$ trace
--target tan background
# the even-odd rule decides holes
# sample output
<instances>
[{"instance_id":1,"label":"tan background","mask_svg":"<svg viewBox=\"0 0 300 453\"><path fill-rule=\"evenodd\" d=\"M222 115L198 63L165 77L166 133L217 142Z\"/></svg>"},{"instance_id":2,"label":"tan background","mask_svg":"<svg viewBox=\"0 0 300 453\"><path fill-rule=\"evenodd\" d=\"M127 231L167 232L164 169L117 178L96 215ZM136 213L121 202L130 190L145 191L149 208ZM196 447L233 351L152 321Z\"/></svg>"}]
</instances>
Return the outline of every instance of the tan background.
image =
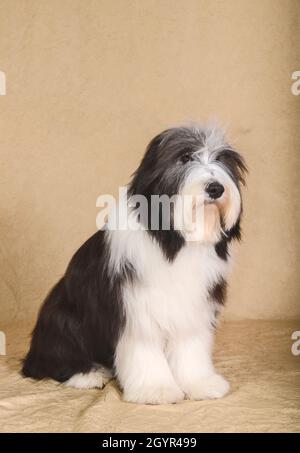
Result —
<instances>
[{"instance_id":1,"label":"tan background","mask_svg":"<svg viewBox=\"0 0 300 453\"><path fill-rule=\"evenodd\" d=\"M291 73L300 68L299 20L300 6L299 0L104 0L0 0L0 68L7 76L7 96L0 96L0 118L1 188L0 323L35 315L45 293L63 272L73 252L95 230L96 198L101 193L116 193L118 186L126 183L139 161L149 139L163 128L188 120L204 120L217 117L228 129L233 142L245 155L251 171L245 195L244 242L239 249L226 312L227 318L296 318L300 315L299 292L299 192L300 98L291 94Z\"/></svg>"}]
</instances>

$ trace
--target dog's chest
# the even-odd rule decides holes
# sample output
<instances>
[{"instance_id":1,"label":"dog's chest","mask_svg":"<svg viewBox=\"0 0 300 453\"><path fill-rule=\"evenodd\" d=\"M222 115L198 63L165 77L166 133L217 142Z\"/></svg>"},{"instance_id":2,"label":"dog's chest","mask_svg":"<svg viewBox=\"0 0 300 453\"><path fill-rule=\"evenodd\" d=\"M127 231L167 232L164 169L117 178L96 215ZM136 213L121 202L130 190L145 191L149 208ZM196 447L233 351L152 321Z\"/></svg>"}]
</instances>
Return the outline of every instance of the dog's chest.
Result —
<instances>
[{"instance_id":1,"label":"dog's chest","mask_svg":"<svg viewBox=\"0 0 300 453\"><path fill-rule=\"evenodd\" d=\"M209 290L220 278L225 276L228 264L216 255L213 245L200 245L196 243L188 243L180 252L172 263L167 261L159 248L153 246L148 248L141 264L139 281L131 294L127 292L127 302L130 306L130 313L134 312L138 319L147 322L147 318L155 322L164 330L170 331L179 328L189 328L196 322L199 326L199 321L207 322L211 316L211 311L209 306L208 297Z\"/></svg>"}]
</instances>

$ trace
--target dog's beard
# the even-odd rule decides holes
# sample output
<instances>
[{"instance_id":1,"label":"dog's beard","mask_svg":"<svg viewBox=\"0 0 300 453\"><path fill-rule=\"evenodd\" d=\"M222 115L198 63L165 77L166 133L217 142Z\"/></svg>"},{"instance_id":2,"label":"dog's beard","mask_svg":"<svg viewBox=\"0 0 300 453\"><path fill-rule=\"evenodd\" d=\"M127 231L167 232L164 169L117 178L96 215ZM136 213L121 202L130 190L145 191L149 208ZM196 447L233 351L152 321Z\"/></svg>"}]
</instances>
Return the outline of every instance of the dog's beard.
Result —
<instances>
[{"instance_id":1,"label":"dog's beard","mask_svg":"<svg viewBox=\"0 0 300 453\"><path fill-rule=\"evenodd\" d=\"M192 229L191 234L188 235L187 239L204 243L216 243L220 240L222 231L221 224L221 208L219 204L212 202L207 203L206 201L199 206L196 201L193 203L192 218Z\"/></svg>"},{"instance_id":2,"label":"dog's beard","mask_svg":"<svg viewBox=\"0 0 300 453\"><path fill-rule=\"evenodd\" d=\"M179 196L175 206L174 215L175 229L180 230L186 241L195 241L205 243L216 243L220 240L222 231L221 226L221 205L214 202L209 203L205 201L203 194L193 195L190 193L189 195Z\"/></svg>"},{"instance_id":3,"label":"dog's beard","mask_svg":"<svg viewBox=\"0 0 300 453\"><path fill-rule=\"evenodd\" d=\"M216 243L220 240L221 236L221 227L220 210L219 206L215 203L204 203L204 219L203 238L203 242L210 243Z\"/></svg>"},{"instance_id":4,"label":"dog's beard","mask_svg":"<svg viewBox=\"0 0 300 453\"><path fill-rule=\"evenodd\" d=\"M215 244L220 241L222 235L226 235L226 231L231 228L237 219L237 206L233 205L236 200L232 199L231 188L226 187L223 196L217 200L211 200L206 198L205 192L198 187L198 192L196 195L197 189L193 188L185 191L179 198L180 203L175 205L175 219L177 227L176 229L180 230L186 241L195 241L205 243Z\"/></svg>"}]
</instances>

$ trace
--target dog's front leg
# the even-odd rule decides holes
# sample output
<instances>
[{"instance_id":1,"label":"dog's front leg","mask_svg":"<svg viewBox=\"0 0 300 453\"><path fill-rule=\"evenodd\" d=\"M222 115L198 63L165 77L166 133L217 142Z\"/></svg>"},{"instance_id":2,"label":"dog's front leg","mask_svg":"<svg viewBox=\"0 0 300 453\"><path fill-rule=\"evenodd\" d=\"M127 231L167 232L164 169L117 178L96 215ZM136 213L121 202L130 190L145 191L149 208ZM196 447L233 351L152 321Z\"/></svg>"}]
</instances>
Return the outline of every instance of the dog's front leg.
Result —
<instances>
[{"instance_id":1,"label":"dog's front leg","mask_svg":"<svg viewBox=\"0 0 300 453\"><path fill-rule=\"evenodd\" d=\"M179 335L169 341L167 351L167 355L170 366L175 379L179 386L184 392L187 398L197 400L223 397L229 390L229 383L220 375L216 373L211 358L211 332L207 331L206 335L195 334L191 333L183 335Z\"/></svg>"},{"instance_id":2,"label":"dog's front leg","mask_svg":"<svg viewBox=\"0 0 300 453\"><path fill-rule=\"evenodd\" d=\"M115 362L117 378L124 392L124 400L130 402L149 404L163 404L174 403L183 399L184 394L175 381L168 364L161 344L155 340L150 338L141 338L125 332L122 337L117 347Z\"/></svg>"}]
</instances>

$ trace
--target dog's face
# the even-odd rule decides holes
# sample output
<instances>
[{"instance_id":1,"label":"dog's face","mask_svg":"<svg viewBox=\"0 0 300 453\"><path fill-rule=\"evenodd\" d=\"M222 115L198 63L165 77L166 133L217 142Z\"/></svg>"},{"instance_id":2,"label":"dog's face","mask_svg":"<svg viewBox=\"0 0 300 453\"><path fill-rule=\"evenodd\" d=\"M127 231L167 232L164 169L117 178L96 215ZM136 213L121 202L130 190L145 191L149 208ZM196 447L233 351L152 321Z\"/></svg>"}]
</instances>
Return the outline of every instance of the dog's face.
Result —
<instances>
[{"instance_id":1,"label":"dog's face","mask_svg":"<svg viewBox=\"0 0 300 453\"><path fill-rule=\"evenodd\" d=\"M181 231L185 238L194 239L211 242L217 242L220 238L221 232L226 232L233 228L240 217L242 206L240 187L244 182L246 167L244 160L226 141L223 130L213 127L190 126L168 129L154 138L148 146L144 157L134 176L130 189L130 195L141 194L149 200L152 195L173 197L179 195L188 197L191 202L188 206L188 214ZM190 231L191 223L199 222L199 218L196 219L196 211L200 212L202 227L196 234L193 226ZM173 221L179 218L178 202L173 213Z\"/></svg>"}]
</instances>

